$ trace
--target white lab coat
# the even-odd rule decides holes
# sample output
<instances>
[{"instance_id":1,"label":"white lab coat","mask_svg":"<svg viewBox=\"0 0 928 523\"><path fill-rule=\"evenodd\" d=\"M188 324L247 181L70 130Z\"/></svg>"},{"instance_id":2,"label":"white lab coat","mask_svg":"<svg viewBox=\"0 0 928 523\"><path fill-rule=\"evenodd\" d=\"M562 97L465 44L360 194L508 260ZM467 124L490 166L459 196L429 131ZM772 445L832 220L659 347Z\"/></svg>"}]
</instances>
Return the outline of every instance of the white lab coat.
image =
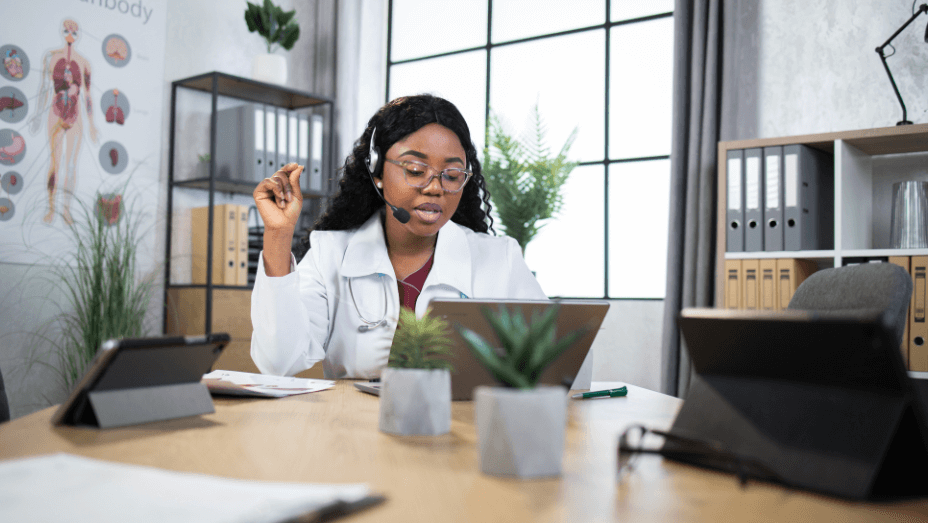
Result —
<instances>
[{"instance_id":1,"label":"white lab coat","mask_svg":"<svg viewBox=\"0 0 928 523\"><path fill-rule=\"evenodd\" d=\"M311 248L293 272L283 277L267 277L261 257L250 306L253 328L251 356L263 374L294 375L322 360L325 377L332 379L348 377L375 379L387 363L400 308L396 277L388 255L379 213L375 213L364 225L352 231L315 231L311 233ZM417 301L416 314L421 317L434 298L529 299L547 299L545 294L525 263L519 245L514 239L478 233L449 221L439 231L432 267ZM361 332L358 327L366 326L361 317L375 323L385 317L386 324Z\"/></svg>"}]
</instances>

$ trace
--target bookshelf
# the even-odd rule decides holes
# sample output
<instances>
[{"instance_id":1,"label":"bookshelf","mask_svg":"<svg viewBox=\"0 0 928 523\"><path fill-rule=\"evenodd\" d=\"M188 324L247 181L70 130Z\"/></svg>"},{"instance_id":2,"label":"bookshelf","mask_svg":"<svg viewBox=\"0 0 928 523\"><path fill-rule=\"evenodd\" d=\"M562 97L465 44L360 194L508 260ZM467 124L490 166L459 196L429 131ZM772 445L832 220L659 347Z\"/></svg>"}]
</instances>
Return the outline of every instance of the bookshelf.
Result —
<instances>
[{"instance_id":1,"label":"bookshelf","mask_svg":"<svg viewBox=\"0 0 928 523\"><path fill-rule=\"evenodd\" d=\"M335 188L335 161L334 100L281 86L267 84L218 72L211 72L172 82L168 164L167 216L164 300L164 330L166 334L195 335L220 331L231 333L232 342L218 363L229 357L241 360L238 365L224 365L237 370L256 370L247 355L251 337L250 297L261 237L254 208L249 215L249 276L247 285L216 283L213 266L214 249L208 247L220 231L212 210L222 201L250 206L250 196L262 176L259 168L242 168L239 173L220 170L224 150L229 151L229 129L221 126L220 112L247 105L286 111L287 117L280 120L290 126L289 115L322 121L322 132L313 135L312 140L321 146L320 186L310 190L303 186L304 209L294 238L300 238L322 210L324 200ZM205 284L193 284L192 266L191 208L209 207L206 240ZM240 144L231 144L232 151Z\"/></svg>"},{"instance_id":2,"label":"bookshelf","mask_svg":"<svg viewBox=\"0 0 928 523\"><path fill-rule=\"evenodd\" d=\"M718 142L718 197L716 243L716 281L715 303L718 308L724 305L724 260L791 258L813 260L822 268L841 266L848 258L882 258L890 256L928 256L928 249L889 249L892 183L909 180L928 180L928 162L924 153L928 153L928 124L912 125L776 138ZM834 165L834 248L829 250L797 251L726 252L727 168L726 156L729 150L803 144L832 155ZM892 164L904 166L898 170Z\"/></svg>"}]
</instances>

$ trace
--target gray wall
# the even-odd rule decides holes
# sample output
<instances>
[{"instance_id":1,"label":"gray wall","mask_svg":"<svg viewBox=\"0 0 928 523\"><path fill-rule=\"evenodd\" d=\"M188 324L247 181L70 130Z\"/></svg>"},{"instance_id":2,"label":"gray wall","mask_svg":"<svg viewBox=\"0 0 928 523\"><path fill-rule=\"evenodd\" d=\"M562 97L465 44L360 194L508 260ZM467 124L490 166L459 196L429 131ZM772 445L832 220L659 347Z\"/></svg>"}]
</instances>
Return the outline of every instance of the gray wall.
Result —
<instances>
[{"instance_id":1,"label":"gray wall","mask_svg":"<svg viewBox=\"0 0 928 523\"><path fill-rule=\"evenodd\" d=\"M901 119L901 110L875 48L885 42L911 15L912 0L868 0L852 2L836 2L828 0L729 0L725 5L725 23L729 39L726 51L722 140L774 137L892 126ZM928 47L924 40L927 15L922 15L893 41L897 54L887 60L907 106L909 120L918 123L928 122Z\"/></svg>"}]
</instances>

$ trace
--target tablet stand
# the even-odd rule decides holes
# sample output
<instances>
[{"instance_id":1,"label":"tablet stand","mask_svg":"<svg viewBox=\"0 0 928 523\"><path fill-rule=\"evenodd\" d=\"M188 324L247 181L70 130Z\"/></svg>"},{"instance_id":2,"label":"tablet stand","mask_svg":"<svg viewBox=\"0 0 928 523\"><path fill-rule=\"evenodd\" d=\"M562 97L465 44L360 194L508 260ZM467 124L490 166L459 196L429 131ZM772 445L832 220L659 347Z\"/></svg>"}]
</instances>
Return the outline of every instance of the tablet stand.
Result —
<instances>
[{"instance_id":1,"label":"tablet stand","mask_svg":"<svg viewBox=\"0 0 928 523\"><path fill-rule=\"evenodd\" d=\"M852 499L877 499L928 495L927 475L909 472L928 468L928 451L917 423L913 403L904 396L874 390L854 389L784 381L749 379L727 376L697 376L693 383L688 396L670 431L688 437L718 442L741 457L758 461L773 470L787 485ZM676 455L671 458L700 465L699 458ZM672 452L673 443L663 449Z\"/></svg>"},{"instance_id":2,"label":"tablet stand","mask_svg":"<svg viewBox=\"0 0 928 523\"><path fill-rule=\"evenodd\" d=\"M77 424L108 428L165 420L215 412L211 397L206 386L199 382L136 388L87 392L87 403L82 410L84 415L78 415L74 420L65 420L70 424Z\"/></svg>"}]
</instances>

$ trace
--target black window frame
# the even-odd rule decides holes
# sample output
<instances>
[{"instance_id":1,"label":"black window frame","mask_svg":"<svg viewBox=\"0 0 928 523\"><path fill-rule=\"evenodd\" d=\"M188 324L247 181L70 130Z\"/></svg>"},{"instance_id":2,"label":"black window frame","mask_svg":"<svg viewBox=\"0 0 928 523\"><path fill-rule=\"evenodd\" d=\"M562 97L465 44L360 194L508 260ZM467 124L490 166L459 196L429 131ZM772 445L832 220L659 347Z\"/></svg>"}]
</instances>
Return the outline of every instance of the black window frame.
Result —
<instances>
[{"instance_id":1,"label":"black window frame","mask_svg":"<svg viewBox=\"0 0 928 523\"><path fill-rule=\"evenodd\" d=\"M590 26L494 43L492 40L493 0L487 0L487 39L484 45L466 48L396 61L392 60L393 0L388 0L387 11L388 16L387 29L386 75L384 103L389 102L391 71L393 66L406 64L483 50L486 51L485 108L484 143L489 143L490 100L492 49L535 41L600 30L605 32L605 83L603 124L605 129L603 159L579 162L577 166L594 166L599 165L603 166L604 222L604 265L603 296L598 298L561 296L561 298L580 299L636 300L661 301L664 298L618 297L609 297L609 169L611 165L661 160L669 160L671 155L619 158L610 158L609 149L611 65L611 28L673 17L673 11L618 21L611 21L611 0L603 0L605 4L605 23Z\"/></svg>"}]
</instances>

